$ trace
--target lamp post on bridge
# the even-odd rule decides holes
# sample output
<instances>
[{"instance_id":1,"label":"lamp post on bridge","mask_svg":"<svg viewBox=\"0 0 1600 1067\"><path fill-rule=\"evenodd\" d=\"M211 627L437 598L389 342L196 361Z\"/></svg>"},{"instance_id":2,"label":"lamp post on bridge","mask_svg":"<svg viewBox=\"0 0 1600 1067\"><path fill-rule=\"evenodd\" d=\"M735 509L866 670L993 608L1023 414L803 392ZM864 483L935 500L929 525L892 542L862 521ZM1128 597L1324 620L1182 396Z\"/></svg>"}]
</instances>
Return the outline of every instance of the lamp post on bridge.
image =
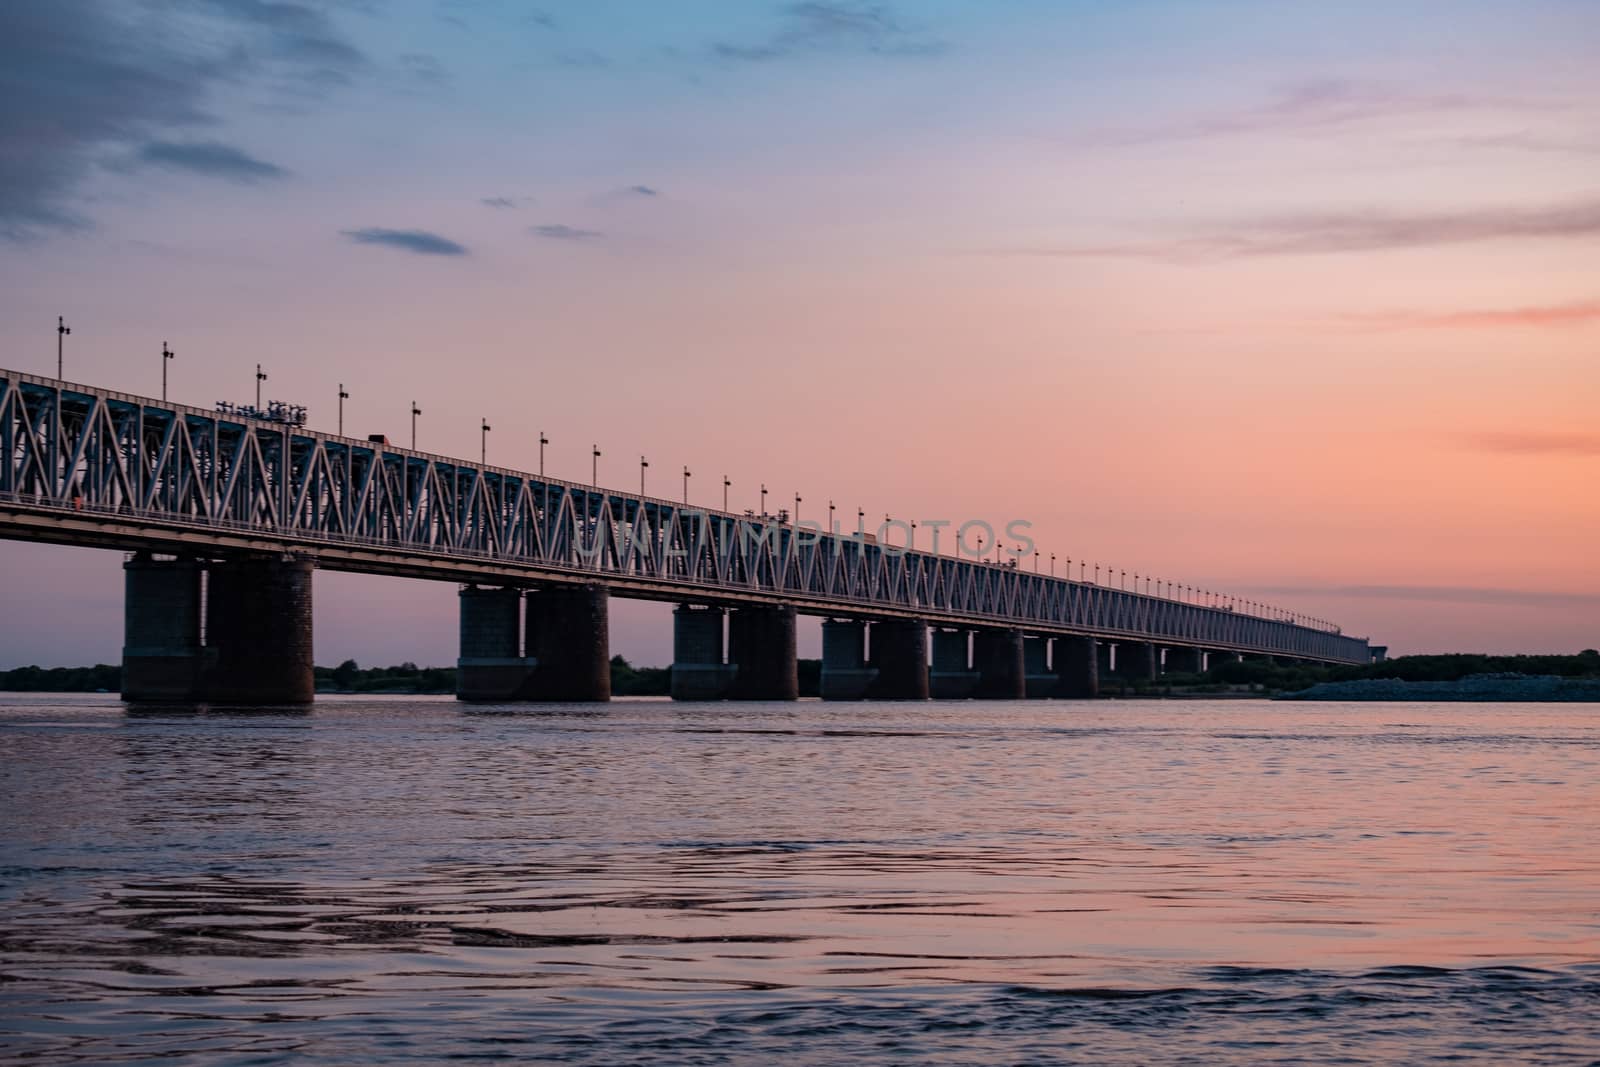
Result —
<instances>
[{"instance_id":1,"label":"lamp post on bridge","mask_svg":"<svg viewBox=\"0 0 1600 1067\"><path fill-rule=\"evenodd\" d=\"M691 476L691 470L685 465L683 468L683 502L686 507L689 502L689 480Z\"/></svg>"},{"instance_id":2,"label":"lamp post on bridge","mask_svg":"<svg viewBox=\"0 0 1600 1067\"><path fill-rule=\"evenodd\" d=\"M255 390L255 405L258 415L261 410L262 401L261 388L261 383L267 380L268 376L262 370L261 363L256 363L255 379L256 383Z\"/></svg>"},{"instance_id":3,"label":"lamp post on bridge","mask_svg":"<svg viewBox=\"0 0 1600 1067\"><path fill-rule=\"evenodd\" d=\"M539 474L541 478L545 475L545 449L549 441L542 430L539 433Z\"/></svg>"},{"instance_id":4,"label":"lamp post on bridge","mask_svg":"<svg viewBox=\"0 0 1600 1067\"><path fill-rule=\"evenodd\" d=\"M481 419L480 448L480 466L486 466L486 448L487 434L492 430L486 419Z\"/></svg>"},{"instance_id":5,"label":"lamp post on bridge","mask_svg":"<svg viewBox=\"0 0 1600 1067\"><path fill-rule=\"evenodd\" d=\"M645 456L641 455L640 460L640 495L642 498L645 494L645 483L646 471L649 465Z\"/></svg>"},{"instance_id":6,"label":"lamp post on bridge","mask_svg":"<svg viewBox=\"0 0 1600 1067\"><path fill-rule=\"evenodd\" d=\"M828 503L828 532L830 536L835 535L836 532L834 528L835 503L831 498Z\"/></svg>"},{"instance_id":7,"label":"lamp post on bridge","mask_svg":"<svg viewBox=\"0 0 1600 1067\"><path fill-rule=\"evenodd\" d=\"M168 364L175 356L164 340L162 351L162 392L161 397L164 404L168 398Z\"/></svg>"},{"instance_id":8,"label":"lamp post on bridge","mask_svg":"<svg viewBox=\"0 0 1600 1067\"><path fill-rule=\"evenodd\" d=\"M343 420L344 402L350 395L346 390L342 383L339 383L338 390L338 435L343 437Z\"/></svg>"},{"instance_id":9,"label":"lamp post on bridge","mask_svg":"<svg viewBox=\"0 0 1600 1067\"><path fill-rule=\"evenodd\" d=\"M71 334L71 329L64 324L64 316L58 316L58 379L64 378L64 336Z\"/></svg>"},{"instance_id":10,"label":"lamp post on bridge","mask_svg":"<svg viewBox=\"0 0 1600 1067\"><path fill-rule=\"evenodd\" d=\"M760 483L760 513L761 517L765 518L767 513L766 501L768 490L764 483Z\"/></svg>"},{"instance_id":11,"label":"lamp post on bridge","mask_svg":"<svg viewBox=\"0 0 1600 1067\"><path fill-rule=\"evenodd\" d=\"M794 498L794 510L792 520L795 526L798 527L800 519L800 506L802 502L802 497L800 493L796 492Z\"/></svg>"},{"instance_id":12,"label":"lamp post on bridge","mask_svg":"<svg viewBox=\"0 0 1600 1067\"><path fill-rule=\"evenodd\" d=\"M591 485L598 489L598 477L597 473L598 465L598 460L602 454L596 442L592 447L592 468Z\"/></svg>"},{"instance_id":13,"label":"lamp post on bridge","mask_svg":"<svg viewBox=\"0 0 1600 1067\"><path fill-rule=\"evenodd\" d=\"M722 480L723 494L723 511L727 513L729 506L729 490L731 486L731 481L725 473Z\"/></svg>"},{"instance_id":14,"label":"lamp post on bridge","mask_svg":"<svg viewBox=\"0 0 1600 1067\"><path fill-rule=\"evenodd\" d=\"M411 448L414 452L417 447L417 419L421 412L420 408L414 400L410 408L411 424Z\"/></svg>"}]
</instances>

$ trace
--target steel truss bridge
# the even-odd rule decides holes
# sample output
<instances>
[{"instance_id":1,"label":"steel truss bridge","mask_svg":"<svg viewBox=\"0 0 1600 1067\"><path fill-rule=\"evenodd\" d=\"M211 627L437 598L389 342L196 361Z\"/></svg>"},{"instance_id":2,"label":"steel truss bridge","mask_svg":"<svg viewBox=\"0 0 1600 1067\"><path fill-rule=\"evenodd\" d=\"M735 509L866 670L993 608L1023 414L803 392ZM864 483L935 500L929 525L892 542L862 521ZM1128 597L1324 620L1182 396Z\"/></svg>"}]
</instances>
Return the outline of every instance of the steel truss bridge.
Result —
<instances>
[{"instance_id":1,"label":"steel truss bridge","mask_svg":"<svg viewBox=\"0 0 1600 1067\"><path fill-rule=\"evenodd\" d=\"M624 597L719 604L788 604L805 614L870 619L917 618L934 625L1019 629L1046 635L1083 635L1348 663L1370 663L1369 643L1326 627L1027 572L1019 567L881 545L857 536L819 534L774 517L723 512L307 430L303 426L177 404L0 369L0 538L184 554L274 553L301 556L326 569L478 582L603 584Z\"/></svg>"}]
</instances>

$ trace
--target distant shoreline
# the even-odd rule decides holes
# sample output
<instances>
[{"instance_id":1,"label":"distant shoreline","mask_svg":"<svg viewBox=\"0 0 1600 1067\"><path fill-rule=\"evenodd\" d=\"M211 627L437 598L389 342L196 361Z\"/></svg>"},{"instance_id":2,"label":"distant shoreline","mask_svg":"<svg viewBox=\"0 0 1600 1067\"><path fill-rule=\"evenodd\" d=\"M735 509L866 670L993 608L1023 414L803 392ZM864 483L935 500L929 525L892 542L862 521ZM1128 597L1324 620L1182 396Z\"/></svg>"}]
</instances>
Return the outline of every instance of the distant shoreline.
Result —
<instances>
[{"instance_id":1,"label":"distant shoreline","mask_svg":"<svg viewBox=\"0 0 1600 1067\"><path fill-rule=\"evenodd\" d=\"M1411 681L1389 678L1375 678L1319 683L1302 691L1280 694L1275 699L1290 701L1319 701L1522 702L1555 702L1600 703L1600 679L1566 678L1550 675L1537 676L1509 673L1476 674L1448 681Z\"/></svg>"}]
</instances>

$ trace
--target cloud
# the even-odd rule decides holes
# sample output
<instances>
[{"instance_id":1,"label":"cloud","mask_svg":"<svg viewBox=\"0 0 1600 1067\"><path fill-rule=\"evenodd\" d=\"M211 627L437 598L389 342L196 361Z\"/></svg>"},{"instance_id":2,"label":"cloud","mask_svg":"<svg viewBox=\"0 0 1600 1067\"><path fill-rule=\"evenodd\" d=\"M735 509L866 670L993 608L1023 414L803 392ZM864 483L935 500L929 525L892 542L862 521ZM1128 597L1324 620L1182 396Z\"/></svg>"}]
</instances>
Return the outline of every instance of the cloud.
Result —
<instances>
[{"instance_id":1,"label":"cloud","mask_svg":"<svg viewBox=\"0 0 1600 1067\"><path fill-rule=\"evenodd\" d=\"M530 232L538 236L546 238L566 241L581 242L596 240L605 237L602 232L586 229L576 228L563 224L545 224L531 227Z\"/></svg>"},{"instance_id":2,"label":"cloud","mask_svg":"<svg viewBox=\"0 0 1600 1067\"><path fill-rule=\"evenodd\" d=\"M802 0L782 7L783 22L768 38L752 44L715 43L712 47L713 56L726 61L762 62L782 59L805 53L828 52L852 52L891 56L928 56L944 51L943 41L923 35L904 24L887 4L846 0Z\"/></svg>"},{"instance_id":3,"label":"cloud","mask_svg":"<svg viewBox=\"0 0 1600 1067\"><path fill-rule=\"evenodd\" d=\"M481 198L479 202L484 206L497 209L515 209L519 207L518 199L497 196Z\"/></svg>"},{"instance_id":4,"label":"cloud","mask_svg":"<svg viewBox=\"0 0 1600 1067\"><path fill-rule=\"evenodd\" d=\"M236 148L216 142L172 142L158 141L145 144L138 151L137 158L140 162L243 183L285 178L289 172L278 166L255 158Z\"/></svg>"},{"instance_id":5,"label":"cloud","mask_svg":"<svg viewBox=\"0 0 1600 1067\"><path fill-rule=\"evenodd\" d=\"M1107 128L1091 132L1079 140L1105 146L1129 146L1164 142L1241 136L1260 133L1306 132L1325 133L1333 128L1398 117L1418 117L1436 121L1444 114L1507 110L1526 111L1543 107L1530 101L1462 93L1426 93L1395 86L1337 78L1303 80L1282 88L1265 104L1209 115L1197 115L1168 122L1128 128Z\"/></svg>"},{"instance_id":6,"label":"cloud","mask_svg":"<svg viewBox=\"0 0 1600 1067\"><path fill-rule=\"evenodd\" d=\"M1600 321L1600 300L1585 302L1500 309L1471 309L1448 312L1399 311L1345 314L1340 320L1355 326L1383 330L1428 329L1468 329L1514 327L1569 327Z\"/></svg>"},{"instance_id":7,"label":"cloud","mask_svg":"<svg viewBox=\"0 0 1600 1067\"><path fill-rule=\"evenodd\" d=\"M0 3L0 140L0 237L17 240L87 224L74 203L77 190L98 164L117 160L135 145L179 141L173 135L218 123L208 104L220 88L259 90L265 86L304 97L348 81L367 61L320 10L280 0L53 0L47 3Z\"/></svg>"},{"instance_id":8,"label":"cloud","mask_svg":"<svg viewBox=\"0 0 1600 1067\"><path fill-rule=\"evenodd\" d=\"M1325 596L1463 604L1503 605L1554 608L1567 607L1600 607L1600 594L1557 592L1538 590L1461 586L1355 585L1343 586L1271 586L1247 588L1240 591L1263 596Z\"/></svg>"},{"instance_id":9,"label":"cloud","mask_svg":"<svg viewBox=\"0 0 1600 1067\"><path fill-rule=\"evenodd\" d=\"M629 186L624 189L624 193L631 194L642 197L656 197L660 194L658 190L649 186L636 184Z\"/></svg>"},{"instance_id":10,"label":"cloud","mask_svg":"<svg viewBox=\"0 0 1600 1067\"><path fill-rule=\"evenodd\" d=\"M429 86L437 87L447 85L452 81L452 77L437 59L431 55L419 53L411 53L400 56L399 60L402 71L413 80Z\"/></svg>"},{"instance_id":11,"label":"cloud","mask_svg":"<svg viewBox=\"0 0 1600 1067\"><path fill-rule=\"evenodd\" d=\"M1600 456L1600 432L1570 431L1481 431L1460 435L1458 439L1478 450L1513 454L1538 455Z\"/></svg>"},{"instance_id":12,"label":"cloud","mask_svg":"<svg viewBox=\"0 0 1600 1067\"><path fill-rule=\"evenodd\" d=\"M1365 252L1505 240L1562 240L1600 236L1600 199L1536 208L1493 208L1433 213L1333 213L1292 215L1245 220L1229 225L1220 225L1157 241L1102 245L1025 247L999 250L1007 254L1070 257L1113 257L1185 262L1271 256Z\"/></svg>"},{"instance_id":13,"label":"cloud","mask_svg":"<svg viewBox=\"0 0 1600 1067\"><path fill-rule=\"evenodd\" d=\"M462 245L430 232L418 230L396 230L380 228L364 228L341 231L347 238L358 243L381 245L423 255L464 256L469 254L468 249Z\"/></svg>"}]
</instances>

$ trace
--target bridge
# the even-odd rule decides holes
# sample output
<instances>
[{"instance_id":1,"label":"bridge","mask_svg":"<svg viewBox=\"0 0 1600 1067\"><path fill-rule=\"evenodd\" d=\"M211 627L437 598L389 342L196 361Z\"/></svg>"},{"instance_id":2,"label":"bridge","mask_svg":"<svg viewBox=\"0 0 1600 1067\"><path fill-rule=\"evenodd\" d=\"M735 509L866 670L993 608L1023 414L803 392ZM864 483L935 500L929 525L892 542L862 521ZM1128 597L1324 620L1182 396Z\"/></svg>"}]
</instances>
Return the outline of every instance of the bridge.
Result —
<instances>
[{"instance_id":1,"label":"bridge","mask_svg":"<svg viewBox=\"0 0 1600 1067\"><path fill-rule=\"evenodd\" d=\"M470 700L603 700L609 697L608 603L611 596L675 602L672 693L678 699L795 699L797 613L822 617L824 698L1094 696L1104 673L1149 681L1165 670L1197 672L1218 658L1262 657L1332 664L1370 663L1374 650L1330 624L1187 591L1163 595L1026 571L1016 563L896 546L864 532L825 531L780 515L741 514L547 477L307 429L297 409L199 408L0 369L0 537L132 552L125 564L124 697L130 700L282 703L312 700L311 578L315 568L460 582L459 697Z\"/></svg>"}]
</instances>

